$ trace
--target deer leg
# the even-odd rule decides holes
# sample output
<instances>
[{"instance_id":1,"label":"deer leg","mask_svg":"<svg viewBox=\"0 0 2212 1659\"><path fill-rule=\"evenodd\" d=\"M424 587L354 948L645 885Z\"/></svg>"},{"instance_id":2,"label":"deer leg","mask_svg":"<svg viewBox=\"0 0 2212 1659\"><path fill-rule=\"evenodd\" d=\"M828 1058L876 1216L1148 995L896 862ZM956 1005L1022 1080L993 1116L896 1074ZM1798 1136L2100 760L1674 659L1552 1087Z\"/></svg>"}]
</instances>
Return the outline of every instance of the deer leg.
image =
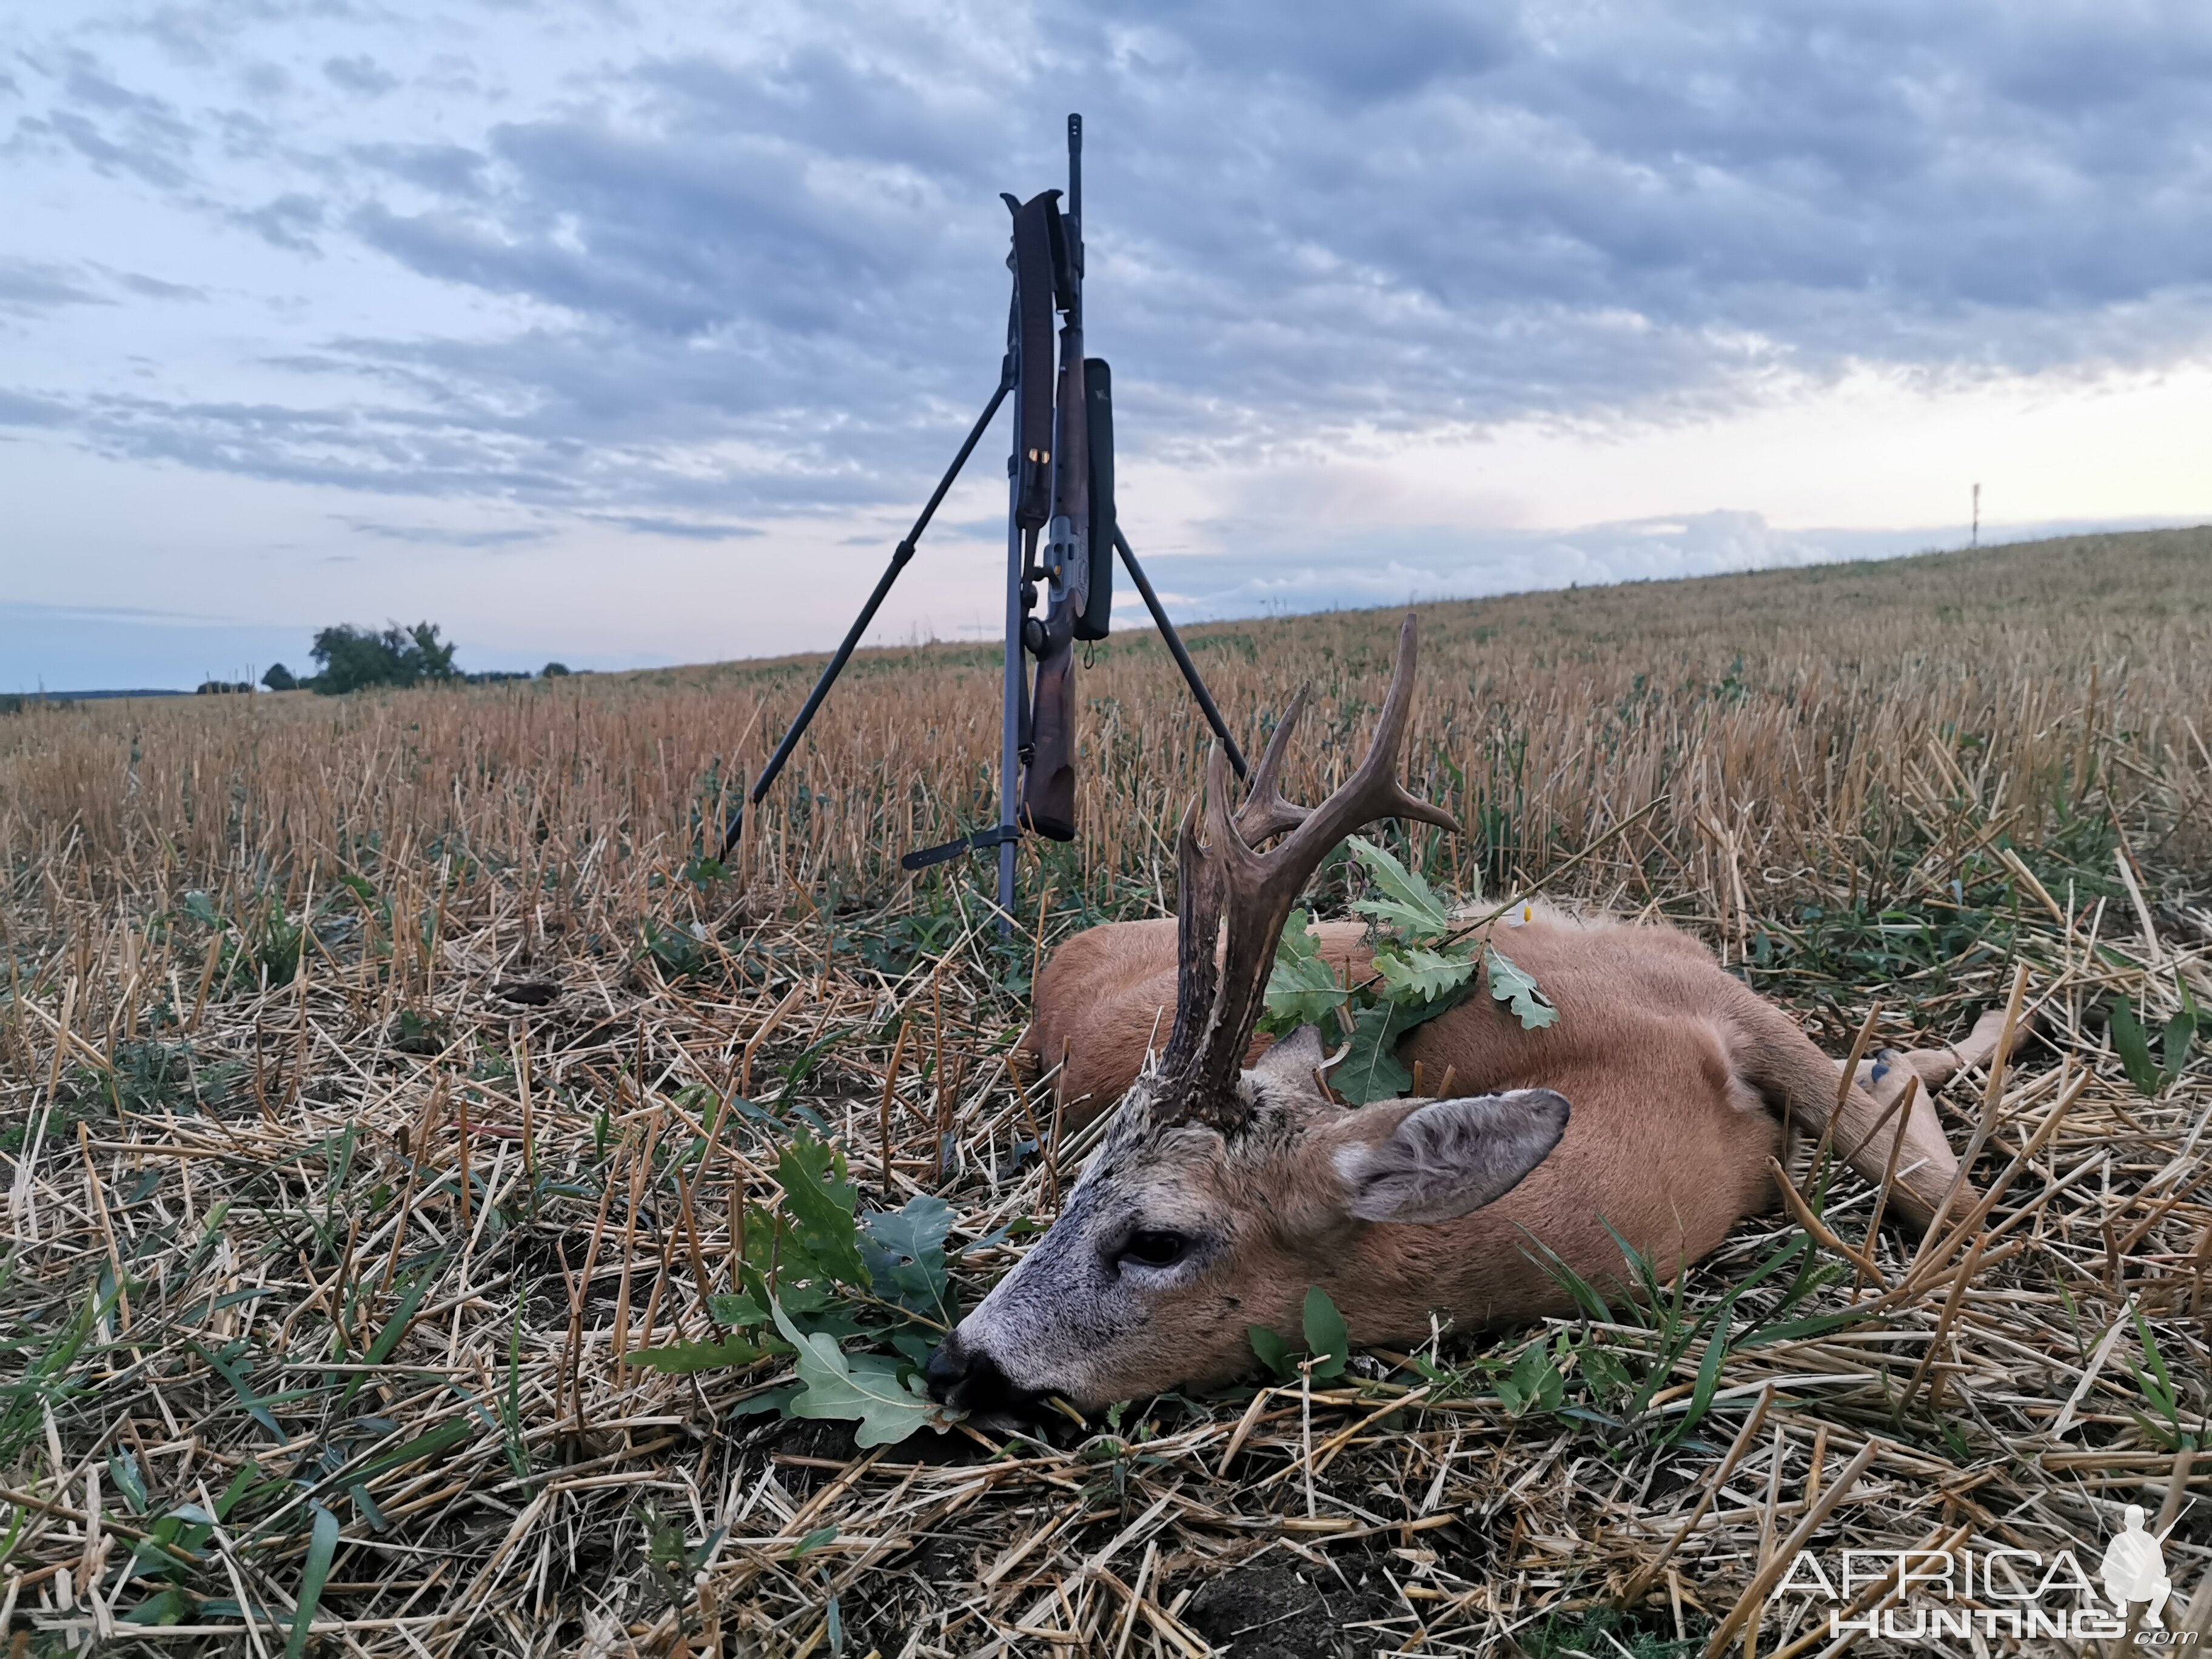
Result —
<instances>
[{"instance_id":1,"label":"deer leg","mask_svg":"<svg viewBox=\"0 0 2212 1659\"><path fill-rule=\"evenodd\" d=\"M1860 1064L1854 1081L1885 1107L1904 1085L1906 1067L1920 1078L1923 1091L1936 1091L1962 1071L1987 1066L1995 1060L2003 1035L2004 1016L2000 1008L1983 1012L1968 1035L1958 1043L1905 1052L1885 1048ZM2015 1046L2031 1026L2024 1017L2014 1031Z\"/></svg>"},{"instance_id":2,"label":"deer leg","mask_svg":"<svg viewBox=\"0 0 2212 1659\"><path fill-rule=\"evenodd\" d=\"M1927 1189L1947 1181L1956 1167L1931 1096L1936 1091L1963 1071L1994 1064L2003 1036L2004 1015L2001 1009L1984 1012L1966 1037L1955 1044L1905 1052L1886 1049L1860 1065L1854 1081L1880 1112L1893 1105L1911 1079L1917 1078L1921 1085L1908 1114L1905 1147L1909 1164L1917 1152L1925 1174L1915 1183ZM1876 1178L1887 1156L1891 1130L1885 1128L1873 1137L1875 1143L1859 1149L1852 1163L1871 1178ZM2024 1019L2014 1030L2015 1045L2028 1028Z\"/></svg>"}]
</instances>

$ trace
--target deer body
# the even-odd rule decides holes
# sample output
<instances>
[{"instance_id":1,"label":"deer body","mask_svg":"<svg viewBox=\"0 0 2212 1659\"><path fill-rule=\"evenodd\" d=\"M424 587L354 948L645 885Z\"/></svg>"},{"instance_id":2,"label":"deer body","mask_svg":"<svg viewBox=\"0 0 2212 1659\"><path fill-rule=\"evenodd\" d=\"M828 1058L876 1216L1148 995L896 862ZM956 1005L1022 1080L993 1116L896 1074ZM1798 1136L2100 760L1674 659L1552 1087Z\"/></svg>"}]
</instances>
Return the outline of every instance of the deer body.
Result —
<instances>
[{"instance_id":1,"label":"deer body","mask_svg":"<svg viewBox=\"0 0 2212 1659\"><path fill-rule=\"evenodd\" d=\"M1421 1340L1437 1314L1470 1329L1571 1310L1567 1292L1533 1257L1540 1244L1593 1283L1622 1279L1624 1241L1670 1273L1714 1249L1737 1219L1775 1200L1771 1169L1784 1115L1814 1136L1835 1116L1837 1149L1879 1179L1894 1142L1894 1121L1873 1133L1909 1075L1948 1076L1969 1054L1921 1054L1845 1090L1832 1061L1786 1016L1725 972L1700 943L1671 927L1579 920L1540 908L1496 939L1560 1010L1556 1024L1530 1032L1482 991L1402 1039L1397 1055L1447 1097L1340 1105L1315 1075L1325 1059L1314 1027L1270 1046L1253 1036L1277 937L1302 884L1342 834L1386 814L1450 822L1395 784L1395 752L1411 708L1413 623L1409 617L1373 749L1349 783L1311 812L1283 803L1273 782L1304 694L1286 714L1234 820L1218 750L1210 765L1202 848L1194 807L1180 849L1178 920L1094 927L1061 945L1039 977L1027 1046L1057 1079L1066 1122L1119 1109L1054 1225L931 1358L932 1390L957 1405L990 1411L1054 1391L1085 1406L1231 1377L1249 1364L1249 1325L1295 1332L1307 1286L1326 1289L1360 1344ZM1957 1164L1923 1102L1906 1115L1891 1212L1924 1224L1951 1185ZM1319 927L1322 953L1340 974L1362 975L1370 959L1360 923Z\"/></svg>"},{"instance_id":2,"label":"deer body","mask_svg":"<svg viewBox=\"0 0 2212 1659\"><path fill-rule=\"evenodd\" d=\"M1426 1092L1474 1097L1548 1087L1571 1103L1572 1117L1557 1149L1505 1197L1448 1225L1391 1230L1413 1279L1383 1322L1397 1333L1425 1331L1431 1308L1450 1308L1465 1325L1504 1324L1562 1310L1559 1287L1523 1254L1536 1239L1593 1280L1617 1275L1624 1264L1607 1225L1666 1267L1708 1254L1738 1218L1772 1197L1768 1159L1778 1151L1781 1100L1768 1059L1778 1035L1811 1048L1801 1033L1771 1031L1778 1015L1720 969L1698 943L1670 929L1586 922L1541 911L1522 927L1500 929L1499 946L1536 978L1561 1014L1551 1028L1532 1032L1482 994L1407 1033L1396 1051L1402 1065L1419 1065ZM1091 928L1060 947L1039 976L1026 1043L1048 1066L1064 1057L1063 1120L1077 1125L1120 1100L1141 1071L1152 1030L1176 1012L1173 923L1135 922ZM1363 924L1320 923L1321 951L1340 975L1355 980L1368 970ZM1826 1099L1798 1117L1813 1122L1834 1103L1836 1074L1814 1049L1812 1071ZM1102 986L1093 970L1102 958L1125 970L1121 984ZM1379 1314L1370 1285L1359 1285L1349 1304ZM1259 1038L1246 1058L1255 1065L1268 1042Z\"/></svg>"},{"instance_id":3,"label":"deer body","mask_svg":"<svg viewBox=\"0 0 2212 1659\"><path fill-rule=\"evenodd\" d=\"M1499 946L1537 980L1562 1014L1554 1026L1531 1032L1487 996L1478 995L1402 1038L1398 1058L1455 1097L1548 1088L1572 1103L1571 1118L1555 1151L1504 1197L1451 1223L1387 1229L1346 1257L1312 1263L1310 1279L1354 1315L1357 1329L1409 1340L1426 1331L1431 1310L1449 1309L1463 1328L1502 1326L1572 1310L1563 1287L1529 1258L1538 1243L1595 1284L1621 1277L1623 1241L1649 1254L1665 1276L1715 1249L1737 1220L1776 1201L1771 1170L1784 1115L1817 1135L1841 1092L1836 1067L1786 1016L1723 970L1700 942L1669 927L1577 919L1540 908L1522 927L1497 923ZM1176 1012L1175 924L1146 921L1093 927L1067 941L1040 974L1025 1043L1041 1065L1060 1064L1063 1120L1079 1125L1120 1099L1142 1071L1148 1042ZM1869 1066L1838 1129L1838 1150L1878 1180L1888 1158L1895 1121L1867 1139L1910 1073L1933 1085L1990 1045L1974 1051L1924 1051L1901 1067ZM1911 1106L1889 1212L1923 1224L1956 1171L1956 1161L1924 1097ZM1331 921L1316 927L1322 954L1340 975L1357 980L1369 967L1364 924ZM1257 1065L1270 1045L1259 1037L1246 1059Z\"/></svg>"}]
</instances>

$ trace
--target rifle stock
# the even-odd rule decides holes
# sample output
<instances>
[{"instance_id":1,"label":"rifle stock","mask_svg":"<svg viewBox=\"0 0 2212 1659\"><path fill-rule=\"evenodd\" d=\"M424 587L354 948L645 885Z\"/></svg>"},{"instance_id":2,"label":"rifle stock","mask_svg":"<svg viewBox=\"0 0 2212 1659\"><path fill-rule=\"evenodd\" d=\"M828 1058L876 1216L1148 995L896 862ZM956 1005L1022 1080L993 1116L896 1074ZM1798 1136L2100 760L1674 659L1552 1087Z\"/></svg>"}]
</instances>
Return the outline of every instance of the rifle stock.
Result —
<instances>
[{"instance_id":1,"label":"rifle stock","mask_svg":"<svg viewBox=\"0 0 2212 1659\"><path fill-rule=\"evenodd\" d=\"M1046 651L1036 667L1031 758L1024 774L1022 817L1024 827L1044 838L1062 842L1073 840L1076 737L1076 697L1072 616L1056 613L1046 624Z\"/></svg>"}]
</instances>

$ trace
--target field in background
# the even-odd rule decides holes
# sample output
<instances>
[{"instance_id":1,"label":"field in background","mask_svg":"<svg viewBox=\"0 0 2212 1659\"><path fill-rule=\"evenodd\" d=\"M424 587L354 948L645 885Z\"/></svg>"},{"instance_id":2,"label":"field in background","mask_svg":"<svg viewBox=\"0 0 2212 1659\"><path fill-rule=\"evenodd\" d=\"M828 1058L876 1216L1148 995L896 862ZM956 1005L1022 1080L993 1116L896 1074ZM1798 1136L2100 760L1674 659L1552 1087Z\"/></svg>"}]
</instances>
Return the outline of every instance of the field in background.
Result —
<instances>
[{"instance_id":1,"label":"field in background","mask_svg":"<svg viewBox=\"0 0 2212 1659\"><path fill-rule=\"evenodd\" d=\"M727 868L716 826L810 685L818 659L449 691L77 705L0 718L0 1110L12 1238L0 1300L2 1593L47 1644L142 1613L215 1630L256 1609L274 1652L295 1618L354 1651L658 1651L968 1653L1000 1638L1018 1650L1198 1652L1265 1620L1237 1652L1316 1653L1333 1624L1400 1652L1474 1652L1508 1631L1538 1651L1703 1643L1838 1468L1870 1442L1878 1461L1822 1542L2097 1549L2127 1500L2179 1518L2168 1567L2193 1587L2211 1528L2183 1504L2208 1401L2203 1281L2212 1232L2196 1154L2212 1091L2201 1042L2143 1090L2108 1034L2116 998L2158 1032L2212 989L2212 531L2080 538L1978 554L1423 606L1422 693L1407 776L1468 826L1404 848L1462 894L1530 887L1690 925L1840 1054L1877 1003L1881 1042L1955 1037L2021 968L2046 1037L2007 1079L1962 1079L1942 1103L1959 1145L1986 1123L1980 1182L2021 1161L2000 1200L1924 1255L1893 1233L1867 1243L1885 1297L1863 1327L1806 1343L1753 1341L1773 1287L1725 1304L1733 1279L1803 1234L1764 1219L1694 1275L1683 1344L1636 1311L1446 1347L1449 1388L1384 1363L1313 1398L1139 1402L1120 1421L990 1451L966 1430L859 1455L841 1429L741 1413L788 1378L781 1361L664 1376L619 1356L709 1329L742 1203L775 1206L779 1152L809 1117L842 1137L870 1205L941 1191L955 1209L953 1279L970 1302L1057 1195L1048 1081L1024 1093L1006 1062L1037 954L1076 926L1171 908L1172 834L1197 781L1203 729L1156 640L1117 636L1086 672L1079 841L1024 860L1019 934L1000 940L983 860L909 879L896 857L994 817L995 653L962 646L863 653ZM1363 751L1399 613L1365 611L1198 629L1190 642L1229 719L1255 748L1297 682L1316 687L1288 790L1311 799ZM1790 1378L1665 1571L1636 1582L1692 1515L1765 1378ZM1826 1615L1775 1602L1759 1652L1823 1646ZM1791 1291L1800 1314L1867 1297L1856 1265ZM1844 1178L1823 1202L1854 1249L1874 1195ZM1680 1374L1627 1413L1612 1376ZM178 1515L238 1492L219 1534Z\"/></svg>"}]
</instances>

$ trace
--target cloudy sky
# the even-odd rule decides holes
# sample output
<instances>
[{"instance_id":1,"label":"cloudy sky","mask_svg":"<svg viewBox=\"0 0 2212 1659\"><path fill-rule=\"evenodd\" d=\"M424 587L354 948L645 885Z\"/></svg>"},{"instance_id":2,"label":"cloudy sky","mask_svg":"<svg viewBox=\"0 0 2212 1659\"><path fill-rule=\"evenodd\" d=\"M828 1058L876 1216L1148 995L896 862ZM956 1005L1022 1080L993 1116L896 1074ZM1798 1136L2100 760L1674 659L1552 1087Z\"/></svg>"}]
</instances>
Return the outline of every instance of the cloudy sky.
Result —
<instances>
[{"instance_id":1,"label":"cloudy sky","mask_svg":"<svg viewBox=\"0 0 2212 1659\"><path fill-rule=\"evenodd\" d=\"M472 666L627 665L821 647L834 641L995 379L1006 305L1004 188L1024 195L1060 181L1066 112L1085 113L1091 349L1115 362L1125 526L1182 616L1206 617L1959 545L1973 482L1999 532L2212 518L2212 10L2177 3L1493 4L652 4L331 0L0 3L0 687L182 684L290 660L324 622L438 619ZM884 639L981 631L997 615L1002 463L980 458L881 621Z\"/></svg>"}]
</instances>

